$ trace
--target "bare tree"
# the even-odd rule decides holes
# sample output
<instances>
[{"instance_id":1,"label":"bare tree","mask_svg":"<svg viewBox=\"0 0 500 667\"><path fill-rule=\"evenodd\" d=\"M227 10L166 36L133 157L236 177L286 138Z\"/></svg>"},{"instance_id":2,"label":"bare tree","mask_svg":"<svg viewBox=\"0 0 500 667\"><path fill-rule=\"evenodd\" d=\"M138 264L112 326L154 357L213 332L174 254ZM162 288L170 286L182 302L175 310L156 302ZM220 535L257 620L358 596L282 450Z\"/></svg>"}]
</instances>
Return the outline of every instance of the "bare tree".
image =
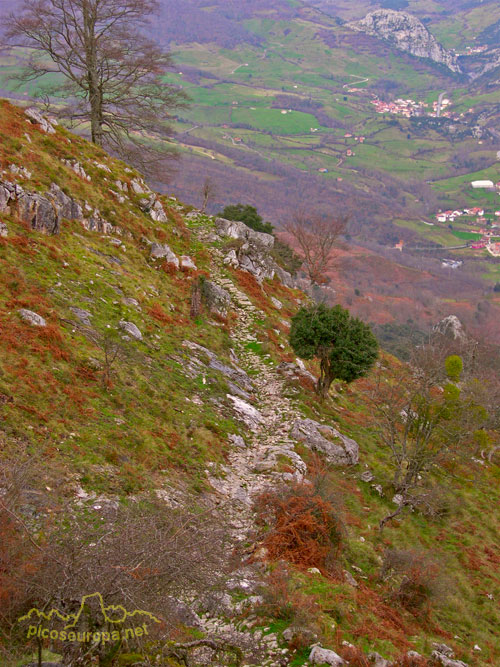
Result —
<instances>
[{"instance_id":1,"label":"bare tree","mask_svg":"<svg viewBox=\"0 0 500 667\"><path fill-rule=\"evenodd\" d=\"M291 220L284 225L286 232L291 235L298 247L299 254L303 260L307 274L313 284L320 284L326 282L326 273L331 266L334 258L332 253L347 225L347 217L326 216L314 211L308 212L300 208L293 216Z\"/></svg>"},{"instance_id":2,"label":"bare tree","mask_svg":"<svg viewBox=\"0 0 500 667\"><path fill-rule=\"evenodd\" d=\"M126 348L121 339L115 331L110 329L101 331L86 327L81 327L80 329L87 339L91 341L100 351L102 356L103 385L107 388L111 387L113 370L116 364L122 362L126 359L131 356L131 350Z\"/></svg>"},{"instance_id":3,"label":"bare tree","mask_svg":"<svg viewBox=\"0 0 500 667\"><path fill-rule=\"evenodd\" d=\"M207 177L204 182L202 192L203 197L203 201L201 210L202 214L206 212L208 204L214 197L216 193L216 187L214 181L209 177Z\"/></svg>"},{"instance_id":4,"label":"bare tree","mask_svg":"<svg viewBox=\"0 0 500 667\"><path fill-rule=\"evenodd\" d=\"M19 9L9 17L10 27L8 34L11 43L29 48L26 64L20 75L21 80L38 80L45 95L63 96L68 103L58 112L76 126L81 125L90 126L91 139L96 144L108 147L122 155L152 153L154 143L169 136L171 130L167 122L173 109L185 106L186 97L183 92L165 83L164 76L172 63L171 56L141 32L149 17L157 9L157 0L23 0ZM57 73L64 77L64 86L59 78L55 87L52 78L44 75ZM161 152L164 156L169 153L162 147Z\"/></svg>"},{"instance_id":5,"label":"bare tree","mask_svg":"<svg viewBox=\"0 0 500 667\"><path fill-rule=\"evenodd\" d=\"M29 613L30 607L46 613L55 608L62 616L54 616L50 627L60 635L42 640L32 632L29 638L39 650L39 663L43 643L64 654L64 664L81 665L98 659L100 665L110 664L112 658L126 650L126 641L140 645L157 637L160 646L167 645L183 654L197 647L167 643L175 628L189 621L193 614L182 599L199 599L222 586L235 560L227 549L229 530L221 515L206 507L200 507L193 498L184 497L182 506L173 507L153 496L145 495L126 505L104 499L97 503L91 499L77 503L50 494L43 484L44 474L28 460L19 464L0 463L0 590L2 630L12 628L13 632L25 631L44 620ZM122 623L114 605L120 605L130 612L143 609L137 618L147 621L151 637L113 637L112 631L134 622L132 617ZM75 630L82 634L84 640L75 643L61 638L61 630L69 630L68 619L73 616ZM228 643L209 637L214 651L227 651L238 654Z\"/></svg>"},{"instance_id":6,"label":"bare tree","mask_svg":"<svg viewBox=\"0 0 500 667\"><path fill-rule=\"evenodd\" d=\"M489 415L483 405L476 381L455 383L448 381L441 367L433 367L428 360L425 365L402 365L391 371L380 369L369 399L382 444L389 452L393 471L392 484L395 491L399 496L397 509L381 520L380 529L403 512L406 507L425 507L431 504L436 493L431 483L431 472L446 475L452 474L457 463L474 453L474 436L488 425Z\"/></svg>"}]
</instances>

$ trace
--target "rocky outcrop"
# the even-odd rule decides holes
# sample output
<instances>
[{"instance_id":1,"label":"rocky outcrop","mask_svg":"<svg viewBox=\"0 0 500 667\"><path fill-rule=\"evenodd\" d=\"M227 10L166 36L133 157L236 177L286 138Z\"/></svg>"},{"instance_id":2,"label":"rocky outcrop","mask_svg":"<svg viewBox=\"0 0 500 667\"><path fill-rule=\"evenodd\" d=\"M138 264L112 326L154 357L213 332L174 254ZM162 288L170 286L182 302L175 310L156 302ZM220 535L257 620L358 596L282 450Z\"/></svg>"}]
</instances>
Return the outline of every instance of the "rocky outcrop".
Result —
<instances>
[{"instance_id":1,"label":"rocky outcrop","mask_svg":"<svg viewBox=\"0 0 500 667\"><path fill-rule=\"evenodd\" d=\"M227 291L213 282L206 280L204 280L201 285L202 298L210 312L225 317L227 314L228 309L231 303L231 297Z\"/></svg>"},{"instance_id":2,"label":"rocky outcrop","mask_svg":"<svg viewBox=\"0 0 500 667\"><path fill-rule=\"evenodd\" d=\"M189 349L194 355L204 357L206 361L206 366L211 369L219 372L227 378L238 385L244 392L252 392L253 388L253 384L247 373L237 365L230 366L224 363L210 350L196 343L185 340L182 344L185 348Z\"/></svg>"},{"instance_id":3,"label":"rocky outcrop","mask_svg":"<svg viewBox=\"0 0 500 667\"><path fill-rule=\"evenodd\" d=\"M386 9L382 9L370 13L361 20L347 24L351 29L371 35L388 41L400 50L421 58L425 58L444 65L454 72L461 72L455 55L445 49L427 29L419 19L409 13Z\"/></svg>"},{"instance_id":4,"label":"rocky outcrop","mask_svg":"<svg viewBox=\"0 0 500 667\"><path fill-rule=\"evenodd\" d=\"M172 264L177 270L179 267L179 260L175 254L170 248L167 244L163 244L153 243L150 250L150 256L152 260L160 259L164 259L168 264Z\"/></svg>"},{"instance_id":5,"label":"rocky outcrop","mask_svg":"<svg viewBox=\"0 0 500 667\"><path fill-rule=\"evenodd\" d=\"M324 455L328 462L337 465L350 465L357 464L359 460L359 446L354 440L340 433L335 429L329 426L321 424L311 419L305 419L301 420L296 420L293 426L291 437L299 441L312 450L319 452Z\"/></svg>"},{"instance_id":6,"label":"rocky outcrop","mask_svg":"<svg viewBox=\"0 0 500 667\"><path fill-rule=\"evenodd\" d=\"M34 230L49 234L59 234L61 219L76 220L83 220L83 212L81 206L74 200L65 194L56 184L52 184L49 192L42 194L35 192L30 192L18 185L7 181L0 181L0 212L11 213L13 208L17 208L20 219Z\"/></svg>"},{"instance_id":7,"label":"rocky outcrop","mask_svg":"<svg viewBox=\"0 0 500 667\"><path fill-rule=\"evenodd\" d=\"M139 206L142 211L149 214L152 219L157 222L167 222L168 220L162 205L156 194L152 193L148 198L142 198L139 202Z\"/></svg>"},{"instance_id":8,"label":"rocky outcrop","mask_svg":"<svg viewBox=\"0 0 500 667\"><path fill-rule=\"evenodd\" d=\"M274 239L272 235L254 231L242 222L226 220L218 217L215 221L215 226L219 236L232 239L239 242L230 248L224 260L224 264L247 271L256 277L259 282L267 278L272 279L276 273L277 266L270 254L274 246Z\"/></svg>"},{"instance_id":9,"label":"rocky outcrop","mask_svg":"<svg viewBox=\"0 0 500 667\"><path fill-rule=\"evenodd\" d=\"M29 108L25 110L25 114L28 118L32 124L37 125L44 132L48 134L55 134L55 129L52 122L45 117L35 108Z\"/></svg>"},{"instance_id":10,"label":"rocky outcrop","mask_svg":"<svg viewBox=\"0 0 500 667\"><path fill-rule=\"evenodd\" d=\"M433 328L433 332L459 341L464 342L467 340L467 336L461 322L457 316L453 315L449 315L442 320Z\"/></svg>"},{"instance_id":11,"label":"rocky outcrop","mask_svg":"<svg viewBox=\"0 0 500 667\"><path fill-rule=\"evenodd\" d=\"M18 209L21 220L27 224L34 230L50 234L55 234L59 233L59 229L60 216L55 202L43 196L36 193L28 193L23 191L18 198Z\"/></svg>"}]
</instances>

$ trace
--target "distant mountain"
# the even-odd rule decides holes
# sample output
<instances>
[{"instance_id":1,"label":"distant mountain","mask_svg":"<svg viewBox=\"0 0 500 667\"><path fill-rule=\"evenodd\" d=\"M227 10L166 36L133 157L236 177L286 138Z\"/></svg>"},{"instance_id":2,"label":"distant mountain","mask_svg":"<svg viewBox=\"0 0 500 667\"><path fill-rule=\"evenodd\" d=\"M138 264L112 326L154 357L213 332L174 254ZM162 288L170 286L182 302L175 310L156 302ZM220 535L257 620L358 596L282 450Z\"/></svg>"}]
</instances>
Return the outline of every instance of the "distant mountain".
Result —
<instances>
[{"instance_id":1,"label":"distant mountain","mask_svg":"<svg viewBox=\"0 0 500 667\"><path fill-rule=\"evenodd\" d=\"M302 7L302 3L291 4L285 0L254 0L250 3L245 0L185 0L181 3L177 0L160 0L160 9L158 21L155 26L155 34L162 43L181 43L192 42L203 43L214 42L225 48L233 48L242 43L258 45L260 41L259 37L246 28L242 22L256 17L285 20L298 16Z\"/></svg>"},{"instance_id":2,"label":"distant mountain","mask_svg":"<svg viewBox=\"0 0 500 667\"><path fill-rule=\"evenodd\" d=\"M445 49L435 38L418 18L405 12L381 9L369 14L363 19L349 24L350 28L388 41L395 45L398 49L418 57L425 58L444 65L454 72L461 72L460 68L456 61L456 56Z\"/></svg>"}]
</instances>

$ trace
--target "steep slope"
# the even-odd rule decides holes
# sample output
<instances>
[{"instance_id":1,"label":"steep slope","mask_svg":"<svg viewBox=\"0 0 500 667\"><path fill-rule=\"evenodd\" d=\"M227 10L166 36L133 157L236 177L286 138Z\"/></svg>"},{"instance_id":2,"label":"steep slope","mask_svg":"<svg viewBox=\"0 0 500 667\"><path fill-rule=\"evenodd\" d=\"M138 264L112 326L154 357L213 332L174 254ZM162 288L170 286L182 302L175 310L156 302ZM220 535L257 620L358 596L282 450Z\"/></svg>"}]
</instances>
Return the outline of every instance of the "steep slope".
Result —
<instances>
[{"instance_id":1,"label":"steep slope","mask_svg":"<svg viewBox=\"0 0 500 667\"><path fill-rule=\"evenodd\" d=\"M390 41L399 49L421 58L427 58L444 65L452 71L457 73L461 71L454 55L443 48L419 19L406 12L384 9L370 13L361 20L349 24L350 28Z\"/></svg>"},{"instance_id":2,"label":"steep slope","mask_svg":"<svg viewBox=\"0 0 500 667\"><path fill-rule=\"evenodd\" d=\"M194 629L179 612L175 631L188 639L228 637L242 647L245 665L310 665L310 653L334 659L313 646L320 643L352 660L376 651L398 666L411 664L408 650L443 656L442 641L469 666L498 663L500 647L496 629L500 620L496 603L500 590L495 542L498 531L498 464L471 455L454 483L453 498L435 518L416 510L380 534L374 526L394 507L389 458L375 431L367 396L374 383L373 376L340 390L335 399L319 403L311 387L318 367L297 362L287 341L291 317L307 299L271 256L273 237L253 232L243 225L206 216L171 197L154 194L137 172L48 120L0 102L0 471L20 460L42 458L38 478L23 489L28 527L40 520L63 498L74 511L86 500L89 513L100 521L112 504L136 505L147 490L155 491L166 515L190 494L216 508L230 524L232 546L244 550L245 574L222 591L221 606L201 612L205 600L185 601L199 612ZM284 494L319 481L335 496L345 530L332 570L288 563L285 575L262 547L262 525L256 524L251 495L270 487ZM414 615L396 602L389 604L390 583L380 576L381 562L387 549L426 549L444 563L449 593L425 616ZM0 626L0 659L9 666L18 662L8 654L16 633ZM398 364L384 354L383 365L388 371ZM26 656L36 645L25 645ZM61 646L47 643L57 653Z\"/></svg>"}]
</instances>

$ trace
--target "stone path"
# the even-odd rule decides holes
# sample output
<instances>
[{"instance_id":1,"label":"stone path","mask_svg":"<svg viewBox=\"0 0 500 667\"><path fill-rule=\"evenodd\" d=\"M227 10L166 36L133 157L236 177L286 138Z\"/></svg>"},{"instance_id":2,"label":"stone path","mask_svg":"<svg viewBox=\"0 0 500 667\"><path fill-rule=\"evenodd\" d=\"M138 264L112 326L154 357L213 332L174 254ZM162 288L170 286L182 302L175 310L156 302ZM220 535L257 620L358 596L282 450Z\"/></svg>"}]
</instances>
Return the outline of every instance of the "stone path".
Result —
<instances>
[{"instance_id":1,"label":"stone path","mask_svg":"<svg viewBox=\"0 0 500 667\"><path fill-rule=\"evenodd\" d=\"M273 482L301 480L306 471L306 464L294 450L295 441L290 438L289 434L295 420L302 417L291 399L284 395L284 378L277 373L276 368L249 347L249 343L255 342L253 320L260 315L265 316L231 281L223 276L218 268L214 267L211 274L211 280L228 291L231 295L233 308L237 314L237 322L232 334L232 338L239 365L250 374L255 387L255 406L262 416L262 423L252 432L249 428L245 434L246 448L237 448L229 455L229 465L223 467L223 476L210 478L210 484L228 500L228 507L237 540L244 540L252 524L251 498ZM278 467L283 463L295 472L279 472Z\"/></svg>"}]
</instances>

